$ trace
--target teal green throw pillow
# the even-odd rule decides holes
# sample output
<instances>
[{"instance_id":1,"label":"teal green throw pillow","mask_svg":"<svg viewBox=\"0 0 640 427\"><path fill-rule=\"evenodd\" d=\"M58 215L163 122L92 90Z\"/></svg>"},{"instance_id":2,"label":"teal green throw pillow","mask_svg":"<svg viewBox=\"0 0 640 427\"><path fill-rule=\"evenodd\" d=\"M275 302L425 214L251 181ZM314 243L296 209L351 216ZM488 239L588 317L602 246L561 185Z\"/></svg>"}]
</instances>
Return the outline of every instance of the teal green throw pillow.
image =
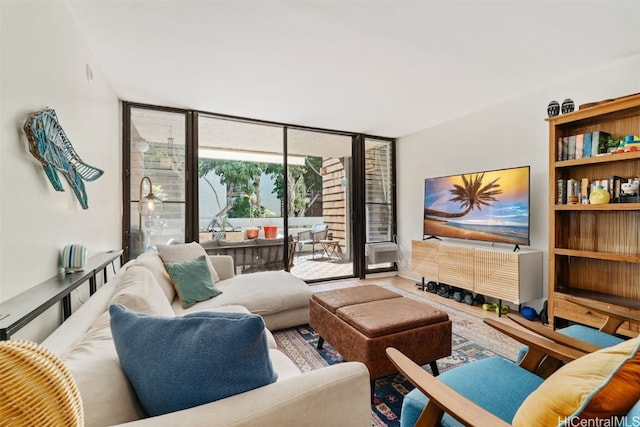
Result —
<instances>
[{"instance_id":1,"label":"teal green throw pillow","mask_svg":"<svg viewBox=\"0 0 640 427\"><path fill-rule=\"evenodd\" d=\"M215 285L212 279L205 254L195 259L182 262L170 263L163 264L170 276L183 307L188 308L200 301L206 300L219 295L222 293Z\"/></svg>"},{"instance_id":2,"label":"teal green throw pillow","mask_svg":"<svg viewBox=\"0 0 640 427\"><path fill-rule=\"evenodd\" d=\"M277 377L270 359L268 341L263 318L257 315L244 313L202 311L175 317L168 317L136 313L119 304L113 304L109 307L112 334L121 367L129 380L142 407L149 416L155 416L200 405L267 385L275 381Z\"/></svg>"}]
</instances>

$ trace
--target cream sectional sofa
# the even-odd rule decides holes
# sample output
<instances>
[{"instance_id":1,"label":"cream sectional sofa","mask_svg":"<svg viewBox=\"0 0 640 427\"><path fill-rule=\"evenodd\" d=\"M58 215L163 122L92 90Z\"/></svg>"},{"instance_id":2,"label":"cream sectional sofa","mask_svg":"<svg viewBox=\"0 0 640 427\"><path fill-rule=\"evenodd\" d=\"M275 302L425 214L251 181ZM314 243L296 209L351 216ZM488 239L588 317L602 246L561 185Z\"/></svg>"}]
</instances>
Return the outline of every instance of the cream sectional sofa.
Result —
<instances>
[{"instance_id":1,"label":"cream sectional sofa","mask_svg":"<svg viewBox=\"0 0 640 427\"><path fill-rule=\"evenodd\" d=\"M279 351L269 330L308 323L308 301L312 291L304 282L285 272L275 271L235 276L233 262L229 256L209 256L220 280L215 284L223 293L212 299L200 302L185 310L178 300L159 256L154 253L147 253L124 265L116 275L104 285L67 320L42 343L60 357L70 370L81 393L87 426L125 425L140 426L278 426L285 425L308 426L371 426L369 375L365 366L358 362L346 362L303 374L288 357ZM201 310L247 312L261 315L265 321L271 362L278 377L276 382L213 402L154 417L147 417L139 404L134 391L120 365L110 328L109 305L117 303L137 312L168 317ZM161 376L171 373L157 372Z\"/></svg>"}]
</instances>

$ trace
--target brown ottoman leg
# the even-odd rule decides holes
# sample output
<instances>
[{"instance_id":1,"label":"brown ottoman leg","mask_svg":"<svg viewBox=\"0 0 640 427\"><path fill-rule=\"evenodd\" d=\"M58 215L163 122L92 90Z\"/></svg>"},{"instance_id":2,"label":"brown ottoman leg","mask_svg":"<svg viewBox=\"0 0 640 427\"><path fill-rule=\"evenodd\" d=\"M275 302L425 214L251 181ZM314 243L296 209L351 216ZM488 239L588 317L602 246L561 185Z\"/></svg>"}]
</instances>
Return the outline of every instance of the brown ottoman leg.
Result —
<instances>
[{"instance_id":1,"label":"brown ottoman leg","mask_svg":"<svg viewBox=\"0 0 640 427\"><path fill-rule=\"evenodd\" d=\"M432 371L434 377L439 375L439 371L437 366L437 362L436 361L432 361L431 363L430 361L430 367Z\"/></svg>"},{"instance_id":2,"label":"brown ottoman leg","mask_svg":"<svg viewBox=\"0 0 640 427\"><path fill-rule=\"evenodd\" d=\"M323 348L324 340L320 335L318 341L317 345L317 349L321 349Z\"/></svg>"}]
</instances>

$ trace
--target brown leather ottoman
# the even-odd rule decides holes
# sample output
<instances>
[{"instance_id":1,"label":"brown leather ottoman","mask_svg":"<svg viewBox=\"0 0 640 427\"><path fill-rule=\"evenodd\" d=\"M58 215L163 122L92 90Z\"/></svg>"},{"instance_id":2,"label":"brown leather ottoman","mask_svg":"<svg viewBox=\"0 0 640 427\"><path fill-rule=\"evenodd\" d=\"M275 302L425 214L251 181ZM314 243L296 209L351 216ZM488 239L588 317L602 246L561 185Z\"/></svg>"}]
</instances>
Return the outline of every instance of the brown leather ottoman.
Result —
<instances>
[{"instance_id":1,"label":"brown leather ottoman","mask_svg":"<svg viewBox=\"0 0 640 427\"><path fill-rule=\"evenodd\" d=\"M372 380L398 371L386 356L385 349L390 346L398 349L419 364L429 363L434 374L438 374L436 360L451 355L451 344L452 324L447 314L424 303L403 296L375 285L368 285L314 293L310 301L310 324L321 336L317 347L321 348L325 339L347 360L363 362L367 367Z\"/></svg>"}]
</instances>

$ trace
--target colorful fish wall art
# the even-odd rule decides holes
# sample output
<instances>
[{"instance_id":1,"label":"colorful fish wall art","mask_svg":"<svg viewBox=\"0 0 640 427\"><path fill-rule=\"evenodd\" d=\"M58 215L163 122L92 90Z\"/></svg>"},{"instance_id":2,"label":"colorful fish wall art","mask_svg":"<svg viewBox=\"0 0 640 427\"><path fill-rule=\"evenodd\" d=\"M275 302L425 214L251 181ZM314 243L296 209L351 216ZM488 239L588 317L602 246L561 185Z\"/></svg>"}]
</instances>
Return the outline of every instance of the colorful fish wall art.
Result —
<instances>
[{"instance_id":1,"label":"colorful fish wall art","mask_svg":"<svg viewBox=\"0 0 640 427\"><path fill-rule=\"evenodd\" d=\"M29 150L34 157L40 161L49 180L56 191L64 191L58 172L63 174L73 190L83 209L88 209L88 199L83 181L94 181L105 173L99 169L84 163L74 149L61 126L54 110L49 108L31 114L27 119L23 128L29 141Z\"/></svg>"}]
</instances>

